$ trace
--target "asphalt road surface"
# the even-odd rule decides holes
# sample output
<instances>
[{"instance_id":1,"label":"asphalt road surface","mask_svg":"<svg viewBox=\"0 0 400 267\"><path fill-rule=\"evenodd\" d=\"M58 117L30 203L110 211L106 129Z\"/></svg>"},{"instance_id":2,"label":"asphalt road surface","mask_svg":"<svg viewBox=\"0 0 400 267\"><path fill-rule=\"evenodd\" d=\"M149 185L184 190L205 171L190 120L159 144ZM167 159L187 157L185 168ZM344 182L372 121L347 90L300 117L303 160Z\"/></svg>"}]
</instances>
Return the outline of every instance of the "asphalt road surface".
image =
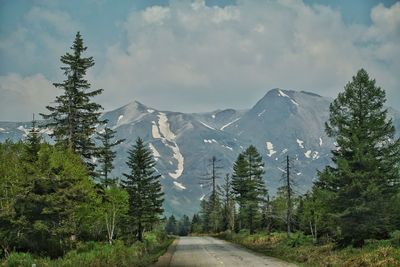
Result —
<instances>
[{"instance_id":1,"label":"asphalt road surface","mask_svg":"<svg viewBox=\"0 0 400 267\"><path fill-rule=\"evenodd\" d=\"M279 267L296 266L274 258L255 254L246 249L228 242L210 237L181 237L179 240L174 253L170 262L170 267L186 267L197 266L201 267L224 266L234 267L239 266L251 267L266 266L274 266Z\"/></svg>"}]
</instances>

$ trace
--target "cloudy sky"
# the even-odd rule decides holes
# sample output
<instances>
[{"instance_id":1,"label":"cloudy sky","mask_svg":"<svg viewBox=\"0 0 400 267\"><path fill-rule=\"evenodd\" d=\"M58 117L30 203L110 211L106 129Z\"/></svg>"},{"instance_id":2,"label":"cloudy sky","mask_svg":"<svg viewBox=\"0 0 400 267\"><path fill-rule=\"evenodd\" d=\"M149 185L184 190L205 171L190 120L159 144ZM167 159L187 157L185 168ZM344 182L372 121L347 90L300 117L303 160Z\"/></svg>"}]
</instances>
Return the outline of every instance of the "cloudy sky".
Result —
<instances>
[{"instance_id":1,"label":"cloudy sky","mask_svg":"<svg viewBox=\"0 0 400 267\"><path fill-rule=\"evenodd\" d=\"M249 108L271 88L304 90L334 97L361 67L365 68L387 92L388 104L400 109L400 1L346 0L333 1L313 0L288 0L268 1L264 0L230 1L226 0L202 1L167 1L137 0L133 1L91 0L54 1L22 0L16 1L0 0L0 120L30 120L32 113L42 112L60 91L51 85L63 79L59 59L70 47L77 31L81 32L88 47L87 56L94 56L96 64L89 73L88 78L94 88L105 88L104 94L96 99L107 110L119 107L134 100L159 109L188 112L213 110L219 108Z\"/></svg>"}]
</instances>

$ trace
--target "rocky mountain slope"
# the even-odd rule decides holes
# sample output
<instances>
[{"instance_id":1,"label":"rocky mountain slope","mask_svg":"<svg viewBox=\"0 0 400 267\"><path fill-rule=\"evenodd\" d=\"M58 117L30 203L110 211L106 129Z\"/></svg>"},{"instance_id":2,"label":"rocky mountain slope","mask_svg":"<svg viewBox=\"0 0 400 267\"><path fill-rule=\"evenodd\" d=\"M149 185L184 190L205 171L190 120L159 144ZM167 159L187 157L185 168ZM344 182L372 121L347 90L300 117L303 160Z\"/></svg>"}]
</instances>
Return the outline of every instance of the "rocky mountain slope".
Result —
<instances>
[{"instance_id":1,"label":"rocky mountain slope","mask_svg":"<svg viewBox=\"0 0 400 267\"><path fill-rule=\"evenodd\" d=\"M209 159L215 155L220 161L219 178L230 172L232 165L239 153L251 144L255 145L265 160L265 180L270 194L274 194L277 188L282 184L281 179L284 172L284 160L288 154L293 159L294 169L293 174L297 184L296 191L303 194L311 185L317 170L330 163L330 150L335 148L333 142L324 134L324 124L329 115L328 110L331 99L312 93L272 89L249 110L226 109L205 113L185 113L157 110L135 101L117 109L105 113L101 116L108 121L108 126L117 131L116 138L123 138L127 140L117 147L116 168L112 174L117 177L122 177L121 173L128 171L125 164L127 152L138 137L143 138L148 144L157 162L156 170L162 175L162 184L166 195L165 208L168 214L172 213L176 215L191 214L198 210L200 200L206 196L210 189L201 184L201 179L209 173ZM30 123L0 122L0 142L7 139L18 140L25 137L30 127ZM389 107L389 112L397 129L400 129L400 113ZM45 137L52 129L40 129Z\"/></svg>"}]
</instances>

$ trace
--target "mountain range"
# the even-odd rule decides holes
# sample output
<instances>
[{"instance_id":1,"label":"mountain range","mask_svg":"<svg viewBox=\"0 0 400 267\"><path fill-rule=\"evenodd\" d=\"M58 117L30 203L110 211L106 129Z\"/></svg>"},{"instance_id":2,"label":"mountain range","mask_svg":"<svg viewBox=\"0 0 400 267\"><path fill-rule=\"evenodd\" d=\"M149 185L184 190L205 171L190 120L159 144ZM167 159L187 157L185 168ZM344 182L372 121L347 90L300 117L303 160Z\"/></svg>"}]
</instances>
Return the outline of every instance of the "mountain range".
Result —
<instances>
[{"instance_id":1,"label":"mountain range","mask_svg":"<svg viewBox=\"0 0 400 267\"><path fill-rule=\"evenodd\" d=\"M292 160L293 168L292 175L296 184L295 192L299 194L308 191L317 176L317 172L330 163L330 151L335 148L334 141L326 136L323 126L329 117L329 105L332 99L309 92L278 89L271 90L250 109L244 110L226 109L203 113L185 113L159 110L136 101L114 110L103 113L102 118L108 120L107 126L117 131L116 138L127 140L116 147L115 169L112 174L116 177L122 177L122 172L128 172L126 165L127 153L138 136L145 140L156 159L156 172L160 173L165 197L165 213L178 215L191 214L198 211L200 202L211 190L202 184L202 180L210 173L210 160L214 155L218 160L218 181L221 182L226 173L232 173L232 166L238 155L250 145L255 145L265 161L265 180L270 196L283 184L282 177L285 173L284 169L286 156L289 155ZM16 141L25 137L30 128L30 122L0 122L0 142L10 139ZM391 108L387 108L397 130L400 130L400 112ZM52 129L41 128L40 132L49 140L48 135ZM99 126L97 130L101 131L103 126Z\"/></svg>"}]
</instances>

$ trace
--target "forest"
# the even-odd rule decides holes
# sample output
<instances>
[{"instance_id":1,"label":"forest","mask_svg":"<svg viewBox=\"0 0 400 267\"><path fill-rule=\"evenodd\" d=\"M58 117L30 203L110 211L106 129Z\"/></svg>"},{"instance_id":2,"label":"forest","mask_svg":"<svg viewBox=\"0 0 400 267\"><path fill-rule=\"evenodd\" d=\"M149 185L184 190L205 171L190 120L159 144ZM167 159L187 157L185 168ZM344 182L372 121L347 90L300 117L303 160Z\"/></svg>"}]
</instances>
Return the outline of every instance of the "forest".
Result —
<instances>
[{"instance_id":1,"label":"forest","mask_svg":"<svg viewBox=\"0 0 400 267\"><path fill-rule=\"evenodd\" d=\"M15 143L8 141L0 144L0 258L5 266L118 266L147 266L163 254L176 235L212 235L288 261L313 265L322 264L321 258L330 255L325 262L327 266L340 266L349 261L349 266L400 266L400 140L395 138L395 129L384 105L386 100L385 91L379 87L364 69L359 70L330 106L330 116L325 126L327 135L335 141L336 147L331 153L332 164L318 171L318 178L307 193L299 194L293 172L296 162L289 154L283 165L282 185L275 195L269 194L268 185L264 183L265 164L256 147L251 145L238 155L232 167L232 173L220 174L220 160L214 156L210 160L210 174L200 181L204 188L209 188L209 193L201 202L198 214L176 218L173 214L165 219L163 205L164 195L159 176L154 169L156 164L151 151L143 140L138 138L126 157L127 172L118 177L111 176L115 154L113 148L125 141L115 138L115 130L106 127L107 121L100 119L102 106L92 100L104 89L90 90L91 85L85 78L88 69L94 66L94 57L84 57L85 48L82 37L78 31L70 51L60 57L65 80L53 84L62 92L47 109L48 113L40 114L44 122L39 124L33 117L31 130L25 139ZM39 133L39 127L51 127L53 143L46 142Z\"/></svg>"}]
</instances>

